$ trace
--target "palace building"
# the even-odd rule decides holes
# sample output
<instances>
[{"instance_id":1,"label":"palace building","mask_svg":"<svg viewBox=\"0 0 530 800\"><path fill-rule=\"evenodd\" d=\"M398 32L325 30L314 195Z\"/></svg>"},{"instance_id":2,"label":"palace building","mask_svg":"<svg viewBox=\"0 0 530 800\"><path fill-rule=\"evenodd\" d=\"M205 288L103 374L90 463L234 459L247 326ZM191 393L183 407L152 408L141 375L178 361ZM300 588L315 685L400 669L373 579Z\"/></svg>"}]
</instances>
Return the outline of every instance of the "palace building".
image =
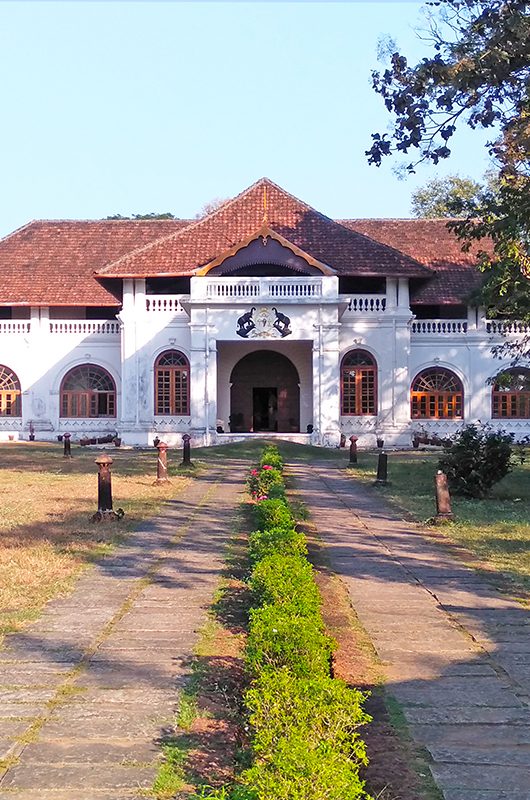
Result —
<instances>
[{"instance_id":1,"label":"palace building","mask_svg":"<svg viewBox=\"0 0 530 800\"><path fill-rule=\"evenodd\" d=\"M284 436L320 445L337 446L341 434L358 436L360 446L374 446L377 436L390 446L408 446L417 432L446 437L464 423L480 420L522 436L530 435L530 366L514 368L492 356L491 346L529 331L524 325L489 320L471 298L481 279L472 254L464 252L444 220L330 219L264 178L200 220L34 221L0 240L0 439L53 439L68 431L74 439L117 433L125 444L149 445L155 436L177 445L188 432L196 444L214 444L258 433Z\"/></svg>"}]
</instances>

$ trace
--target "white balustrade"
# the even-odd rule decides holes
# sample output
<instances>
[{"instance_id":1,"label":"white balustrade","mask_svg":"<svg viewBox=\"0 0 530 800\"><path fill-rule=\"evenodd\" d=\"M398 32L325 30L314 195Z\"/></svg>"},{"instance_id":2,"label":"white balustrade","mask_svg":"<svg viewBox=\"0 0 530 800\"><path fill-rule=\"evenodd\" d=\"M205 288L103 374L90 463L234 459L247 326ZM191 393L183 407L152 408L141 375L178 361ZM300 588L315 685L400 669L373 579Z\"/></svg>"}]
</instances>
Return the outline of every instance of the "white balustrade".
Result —
<instances>
[{"instance_id":1,"label":"white balustrade","mask_svg":"<svg viewBox=\"0 0 530 800\"><path fill-rule=\"evenodd\" d=\"M500 334L504 335L511 334L530 334L530 323L511 321L495 320L487 321L486 319L486 329L489 334Z\"/></svg>"},{"instance_id":2,"label":"white balustrade","mask_svg":"<svg viewBox=\"0 0 530 800\"><path fill-rule=\"evenodd\" d=\"M4 321L0 321L0 334L26 334L30 332L30 326L31 324L29 320L8 320Z\"/></svg>"},{"instance_id":3,"label":"white balustrade","mask_svg":"<svg viewBox=\"0 0 530 800\"><path fill-rule=\"evenodd\" d=\"M461 320L451 319L447 320L439 319L426 319L412 321L411 334L433 334L437 335L450 334L457 334L461 335L466 333L468 328L467 320Z\"/></svg>"},{"instance_id":4,"label":"white balustrade","mask_svg":"<svg viewBox=\"0 0 530 800\"><path fill-rule=\"evenodd\" d=\"M289 279L276 278L272 281L263 278L229 279L225 278L220 280L207 280L206 287L206 298L212 300L259 299L264 301L278 299L293 299L298 300L306 298L319 300L322 296L322 282L320 278L303 278Z\"/></svg>"},{"instance_id":5,"label":"white balustrade","mask_svg":"<svg viewBox=\"0 0 530 800\"><path fill-rule=\"evenodd\" d=\"M62 335L80 335L85 336L92 335L115 336L120 335L120 324L116 321L77 320L52 320L50 323L50 333Z\"/></svg>"},{"instance_id":6,"label":"white balustrade","mask_svg":"<svg viewBox=\"0 0 530 800\"><path fill-rule=\"evenodd\" d=\"M349 297L348 311L357 314L383 313L386 309L386 299L385 295L377 294L368 294L366 295L353 295Z\"/></svg>"},{"instance_id":7,"label":"white balustrade","mask_svg":"<svg viewBox=\"0 0 530 800\"><path fill-rule=\"evenodd\" d=\"M183 299L188 296L182 295L146 295L146 311L151 312L171 314L173 315L178 314L185 313L184 309L181 303L182 298Z\"/></svg>"}]
</instances>

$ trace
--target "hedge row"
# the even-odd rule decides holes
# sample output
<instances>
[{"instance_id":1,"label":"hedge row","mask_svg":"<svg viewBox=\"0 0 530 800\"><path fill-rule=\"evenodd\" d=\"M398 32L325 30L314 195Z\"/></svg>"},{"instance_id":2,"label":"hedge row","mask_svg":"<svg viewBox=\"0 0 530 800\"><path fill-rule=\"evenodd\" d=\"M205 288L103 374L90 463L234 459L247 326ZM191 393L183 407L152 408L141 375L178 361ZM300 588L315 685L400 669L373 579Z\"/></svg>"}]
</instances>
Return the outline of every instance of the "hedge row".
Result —
<instances>
[{"instance_id":1,"label":"hedge row","mask_svg":"<svg viewBox=\"0 0 530 800\"><path fill-rule=\"evenodd\" d=\"M247 485L256 502L254 510L257 529L250 536L250 556L252 567L250 582L253 600L245 658L247 671L252 681L244 699L251 730L251 766L240 775L238 786L203 792L200 796L220 800L359 800L368 798L359 775L360 766L367 763L365 746L356 729L370 720L362 707L364 695L331 676L332 640L326 635L320 611L320 598L309 561L304 536L296 530L295 521L285 495L281 458L276 448L268 447L263 452L259 467L251 472Z\"/></svg>"}]
</instances>

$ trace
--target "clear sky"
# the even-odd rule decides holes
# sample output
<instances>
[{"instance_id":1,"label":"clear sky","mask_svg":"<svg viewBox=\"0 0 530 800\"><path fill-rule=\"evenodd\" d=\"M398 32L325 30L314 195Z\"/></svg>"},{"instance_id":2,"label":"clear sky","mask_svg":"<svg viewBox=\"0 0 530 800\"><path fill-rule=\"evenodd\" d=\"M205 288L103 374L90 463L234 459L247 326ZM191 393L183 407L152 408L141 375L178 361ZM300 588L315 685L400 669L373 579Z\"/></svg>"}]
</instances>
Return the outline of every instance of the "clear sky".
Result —
<instances>
[{"instance_id":1,"label":"clear sky","mask_svg":"<svg viewBox=\"0 0 530 800\"><path fill-rule=\"evenodd\" d=\"M264 175L332 217L409 216L411 190L436 174L457 173L479 178L487 166L479 134L468 132L461 137L456 154L439 172L425 167L412 179L399 181L389 165L368 168L364 152L370 145L370 132L387 128L389 121L380 98L371 90L371 69L378 67L377 46L380 37L389 33L414 59L429 52L413 31L421 24L421 2L367 2L0 2L1 189L0 194L0 231L2 235L34 218L99 218L107 215L170 211L181 217L192 217L212 198L232 196Z\"/></svg>"}]
</instances>

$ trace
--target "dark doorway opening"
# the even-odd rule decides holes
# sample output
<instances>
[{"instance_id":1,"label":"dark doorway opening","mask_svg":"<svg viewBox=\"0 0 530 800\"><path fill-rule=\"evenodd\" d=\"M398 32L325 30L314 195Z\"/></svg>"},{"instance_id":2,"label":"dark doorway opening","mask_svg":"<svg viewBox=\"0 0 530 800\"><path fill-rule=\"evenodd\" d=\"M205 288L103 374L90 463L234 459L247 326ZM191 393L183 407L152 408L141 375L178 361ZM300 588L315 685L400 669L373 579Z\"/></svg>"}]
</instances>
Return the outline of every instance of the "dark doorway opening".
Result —
<instances>
[{"instance_id":1,"label":"dark doorway opening","mask_svg":"<svg viewBox=\"0 0 530 800\"><path fill-rule=\"evenodd\" d=\"M278 407L278 393L277 388L260 388L253 387L253 429L255 432L260 431L277 431L278 427L277 413Z\"/></svg>"},{"instance_id":2,"label":"dark doorway opening","mask_svg":"<svg viewBox=\"0 0 530 800\"><path fill-rule=\"evenodd\" d=\"M240 359L233 369L230 379L231 390L230 431L235 432L300 432L300 389L298 372L290 359L278 352L269 350L255 351Z\"/></svg>"}]
</instances>

